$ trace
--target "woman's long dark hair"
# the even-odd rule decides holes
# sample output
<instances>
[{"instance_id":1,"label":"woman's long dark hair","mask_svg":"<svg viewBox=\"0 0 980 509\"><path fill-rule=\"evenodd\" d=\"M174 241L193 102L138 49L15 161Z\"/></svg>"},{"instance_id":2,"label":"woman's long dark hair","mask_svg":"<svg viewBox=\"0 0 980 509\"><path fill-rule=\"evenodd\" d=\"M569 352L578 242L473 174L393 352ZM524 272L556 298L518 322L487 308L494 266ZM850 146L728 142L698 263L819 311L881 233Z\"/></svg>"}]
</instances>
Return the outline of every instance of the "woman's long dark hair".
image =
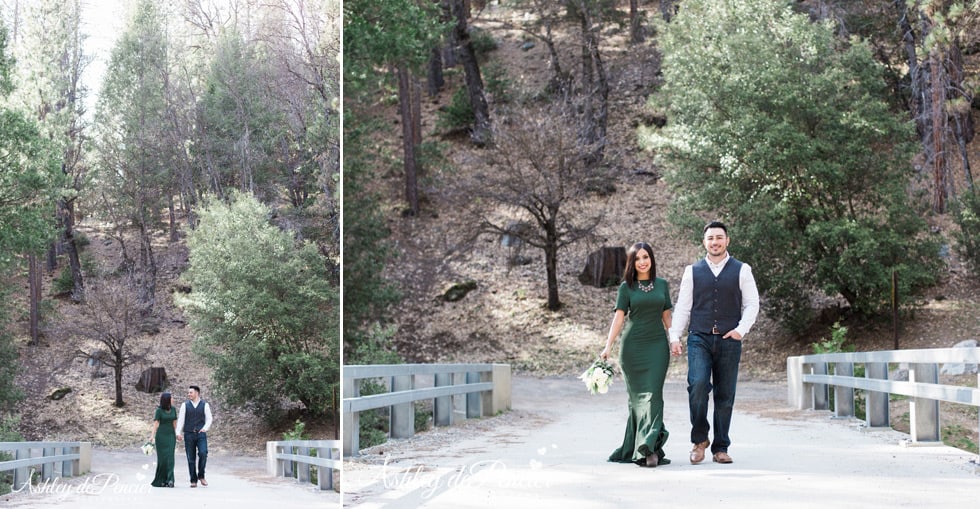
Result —
<instances>
[{"instance_id":1,"label":"woman's long dark hair","mask_svg":"<svg viewBox=\"0 0 980 509\"><path fill-rule=\"evenodd\" d=\"M627 257L625 270L623 280L628 284L631 289L635 289L637 285L637 274L635 266L636 257L639 250L645 250L650 257L651 262L650 275L651 282L656 278L656 263L652 247L648 244L644 242L638 242L631 246L627 252Z\"/></svg>"},{"instance_id":2,"label":"woman's long dark hair","mask_svg":"<svg viewBox=\"0 0 980 509\"><path fill-rule=\"evenodd\" d=\"M165 411L170 411L172 404L172 398L171 393L165 392L161 395L160 402L160 408Z\"/></svg>"}]
</instances>

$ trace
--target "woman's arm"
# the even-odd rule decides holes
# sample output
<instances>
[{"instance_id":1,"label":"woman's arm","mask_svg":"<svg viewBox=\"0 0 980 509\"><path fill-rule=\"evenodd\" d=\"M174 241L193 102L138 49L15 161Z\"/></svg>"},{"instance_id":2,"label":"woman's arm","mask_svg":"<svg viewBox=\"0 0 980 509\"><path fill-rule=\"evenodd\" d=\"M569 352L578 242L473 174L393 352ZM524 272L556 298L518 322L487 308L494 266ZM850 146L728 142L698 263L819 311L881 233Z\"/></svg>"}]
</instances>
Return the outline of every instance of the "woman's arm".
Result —
<instances>
[{"instance_id":1,"label":"woman's arm","mask_svg":"<svg viewBox=\"0 0 980 509\"><path fill-rule=\"evenodd\" d=\"M618 308L615 313L612 321L604 350L600 353L600 357L604 360L608 359L615 342L622 330L625 320L625 312Z\"/></svg>"},{"instance_id":2,"label":"woman's arm","mask_svg":"<svg viewBox=\"0 0 980 509\"><path fill-rule=\"evenodd\" d=\"M158 429L160 423L158 419L153 421L152 429L150 437L149 442L154 442L155 435Z\"/></svg>"}]
</instances>

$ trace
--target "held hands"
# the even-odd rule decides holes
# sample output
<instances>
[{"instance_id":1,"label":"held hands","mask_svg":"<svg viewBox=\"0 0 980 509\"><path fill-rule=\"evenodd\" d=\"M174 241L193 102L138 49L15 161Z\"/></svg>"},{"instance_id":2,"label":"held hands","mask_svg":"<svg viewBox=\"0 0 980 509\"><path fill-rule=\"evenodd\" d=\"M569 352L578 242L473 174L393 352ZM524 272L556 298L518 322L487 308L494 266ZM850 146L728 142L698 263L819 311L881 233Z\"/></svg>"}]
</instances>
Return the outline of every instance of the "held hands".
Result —
<instances>
[{"instance_id":1,"label":"held hands","mask_svg":"<svg viewBox=\"0 0 980 509\"><path fill-rule=\"evenodd\" d=\"M683 352L683 347L680 341L670 342L670 352L672 356L680 356Z\"/></svg>"}]
</instances>

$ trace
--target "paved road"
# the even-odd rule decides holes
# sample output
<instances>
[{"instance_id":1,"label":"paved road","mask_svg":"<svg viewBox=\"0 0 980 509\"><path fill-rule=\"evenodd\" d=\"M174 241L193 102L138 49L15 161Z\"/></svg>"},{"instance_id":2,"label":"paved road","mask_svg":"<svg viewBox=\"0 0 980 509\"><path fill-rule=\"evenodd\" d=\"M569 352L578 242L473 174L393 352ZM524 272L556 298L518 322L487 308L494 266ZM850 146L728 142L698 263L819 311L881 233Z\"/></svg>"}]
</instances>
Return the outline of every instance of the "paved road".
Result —
<instances>
[{"instance_id":1,"label":"paved road","mask_svg":"<svg viewBox=\"0 0 980 509\"><path fill-rule=\"evenodd\" d=\"M973 455L948 447L906 447L899 444L907 436L890 430L864 430L858 421L833 419L825 412L798 412L786 408L784 384L740 382L732 431L734 464L690 464L686 458L690 447L685 383L670 380L665 390L667 427L672 433L664 450L673 463L652 469L603 461L621 440L625 424L626 395L621 379L607 395L590 396L576 379L514 379L513 412L391 442L344 464L344 507L375 508L463 508L492 507L588 509L647 507L693 508L698 507L806 508L935 507L941 505L975 508L980 486Z\"/></svg>"},{"instance_id":2,"label":"paved road","mask_svg":"<svg viewBox=\"0 0 980 509\"><path fill-rule=\"evenodd\" d=\"M89 509L171 509L189 507L197 509L266 509L284 506L283 501L289 500L289 507L318 509L323 508L338 509L342 503L339 494L331 492L320 492L287 479L279 479L266 475L264 458L231 457L213 453L209 458L208 473L209 487L189 488L185 464L179 455L176 473L178 481L176 488L153 488L149 484L154 474L153 458L145 456L138 452L113 452L96 449L93 453L92 473L86 475L34 487L32 492L26 490L0 497L0 507L52 509L58 508Z\"/></svg>"}]
</instances>

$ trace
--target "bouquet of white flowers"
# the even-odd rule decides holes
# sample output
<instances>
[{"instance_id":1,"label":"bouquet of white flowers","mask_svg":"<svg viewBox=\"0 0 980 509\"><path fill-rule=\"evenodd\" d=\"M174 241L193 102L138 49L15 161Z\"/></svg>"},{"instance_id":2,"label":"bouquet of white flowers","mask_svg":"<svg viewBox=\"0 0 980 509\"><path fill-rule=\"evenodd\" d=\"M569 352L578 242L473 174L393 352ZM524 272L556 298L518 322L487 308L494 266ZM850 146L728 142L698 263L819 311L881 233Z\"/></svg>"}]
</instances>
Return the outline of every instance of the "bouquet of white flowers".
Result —
<instances>
[{"instance_id":1,"label":"bouquet of white flowers","mask_svg":"<svg viewBox=\"0 0 980 509\"><path fill-rule=\"evenodd\" d=\"M599 357L579 378L586 384L586 386L592 395L599 393L603 394L607 393L610 385L612 384L614 372L613 367L606 361Z\"/></svg>"},{"instance_id":2,"label":"bouquet of white flowers","mask_svg":"<svg viewBox=\"0 0 980 509\"><path fill-rule=\"evenodd\" d=\"M141 448L142 452L146 455L150 455L153 454L154 450L154 445L150 442L146 442Z\"/></svg>"}]
</instances>

